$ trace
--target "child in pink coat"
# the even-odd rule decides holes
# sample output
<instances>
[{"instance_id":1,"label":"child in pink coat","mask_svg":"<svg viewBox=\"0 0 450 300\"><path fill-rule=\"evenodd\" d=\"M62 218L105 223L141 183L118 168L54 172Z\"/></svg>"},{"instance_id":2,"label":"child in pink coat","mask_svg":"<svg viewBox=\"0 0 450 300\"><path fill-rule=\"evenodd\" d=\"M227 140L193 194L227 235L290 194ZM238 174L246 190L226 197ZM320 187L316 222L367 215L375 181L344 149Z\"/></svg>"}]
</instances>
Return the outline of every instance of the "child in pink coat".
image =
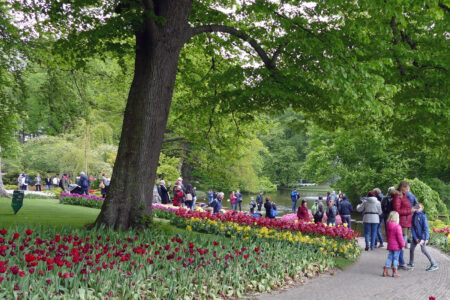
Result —
<instances>
[{"instance_id":1,"label":"child in pink coat","mask_svg":"<svg viewBox=\"0 0 450 300\"><path fill-rule=\"evenodd\" d=\"M388 246L386 250L389 250L389 254L385 265L383 275L384 277L389 276L388 270L392 263L392 268L393 272L392 277L399 277L399 274L397 273L397 269L399 261L399 257L401 250L405 247L405 243L403 238L402 229L399 223L399 215L397 211L392 211L389 215L387 222L387 228L386 226Z\"/></svg>"}]
</instances>

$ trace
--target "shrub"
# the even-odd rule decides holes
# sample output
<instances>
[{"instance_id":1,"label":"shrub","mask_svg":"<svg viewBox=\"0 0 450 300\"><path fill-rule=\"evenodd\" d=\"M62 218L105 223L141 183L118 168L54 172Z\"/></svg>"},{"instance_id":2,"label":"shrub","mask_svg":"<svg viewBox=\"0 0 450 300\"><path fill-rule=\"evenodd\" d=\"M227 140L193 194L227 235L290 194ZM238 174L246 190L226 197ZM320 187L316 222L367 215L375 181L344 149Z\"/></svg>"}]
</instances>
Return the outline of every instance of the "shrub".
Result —
<instances>
[{"instance_id":1,"label":"shrub","mask_svg":"<svg viewBox=\"0 0 450 300\"><path fill-rule=\"evenodd\" d=\"M439 214L447 215L447 211L446 207L444 203L440 198L438 193L430 188L428 185L416 178L412 180L406 180L410 186L410 190L424 206L425 207L425 211L430 219L432 220L437 218Z\"/></svg>"}]
</instances>

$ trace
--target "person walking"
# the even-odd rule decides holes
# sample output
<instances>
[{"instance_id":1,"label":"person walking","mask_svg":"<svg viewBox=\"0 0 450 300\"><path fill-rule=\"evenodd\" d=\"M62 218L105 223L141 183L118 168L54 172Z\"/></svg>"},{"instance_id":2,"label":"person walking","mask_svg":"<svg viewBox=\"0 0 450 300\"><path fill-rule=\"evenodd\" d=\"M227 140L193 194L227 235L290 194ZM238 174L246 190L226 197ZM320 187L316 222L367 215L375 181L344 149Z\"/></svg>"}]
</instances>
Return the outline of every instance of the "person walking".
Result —
<instances>
[{"instance_id":1,"label":"person walking","mask_svg":"<svg viewBox=\"0 0 450 300\"><path fill-rule=\"evenodd\" d=\"M393 197L397 192L395 188L396 187L390 187L387 192L387 196L385 196L381 202L381 206L383 214L384 221L384 225L386 233L387 235L387 217L388 219L390 213L393 209L392 200L393 202Z\"/></svg>"},{"instance_id":2,"label":"person walking","mask_svg":"<svg viewBox=\"0 0 450 300\"><path fill-rule=\"evenodd\" d=\"M310 222L310 218L307 203L307 201L303 199L300 206L299 207L297 212L297 216L299 220L306 222Z\"/></svg>"},{"instance_id":3,"label":"person walking","mask_svg":"<svg viewBox=\"0 0 450 300\"><path fill-rule=\"evenodd\" d=\"M196 206L197 199L196 188L197 187L193 187L192 190L193 202L192 206L192 210L195 210Z\"/></svg>"},{"instance_id":4,"label":"person walking","mask_svg":"<svg viewBox=\"0 0 450 300\"><path fill-rule=\"evenodd\" d=\"M90 181L84 172L80 172L80 176L79 185L81 186L82 194L85 194L89 196L89 191Z\"/></svg>"},{"instance_id":5,"label":"person walking","mask_svg":"<svg viewBox=\"0 0 450 300\"><path fill-rule=\"evenodd\" d=\"M254 197L250 197L250 201L249 205L250 209L250 214L253 215L256 207L257 206L255 201Z\"/></svg>"},{"instance_id":6,"label":"person walking","mask_svg":"<svg viewBox=\"0 0 450 300\"><path fill-rule=\"evenodd\" d=\"M214 198L214 193L212 189L209 189L208 193L207 195L209 204L211 204Z\"/></svg>"},{"instance_id":7,"label":"person walking","mask_svg":"<svg viewBox=\"0 0 450 300\"><path fill-rule=\"evenodd\" d=\"M351 203L348 200L347 196L345 194L342 196L342 200L338 207L339 213L341 217L343 224L347 224L347 227L351 229L351 213L353 212L353 208Z\"/></svg>"},{"instance_id":8,"label":"person walking","mask_svg":"<svg viewBox=\"0 0 450 300\"><path fill-rule=\"evenodd\" d=\"M414 269L414 252L417 245L420 245L422 253L429 259L430 265L425 271L431 271L438 270L439 268L435 261L431 256L426 247L426 245L430 237L428 220L426 215L424 211L424 207L422 203L418 203L415 207L415 211L413 215L411 231L412 237L410 251L410 260L408 265L407 265L410 269Z\"/></svg>"},{"instance_id":9,"label":"person walking","mask_svg":"<svg viewBox=\"0 0 450 300\"><path fill-rule=\"evenodd\" d=\"M377 199L372 191L370 191L367 196L365 200L357 206L357 212L364 212L363 221L363 225L365 240L366 247L365 248L366 251L374 249L377 237L376 232L377 227L379 223L379 216L382 212L380 203Z\"/></svg>"},{"instance_id":10,"label":"person walking","mask_svg":"<svg viewBox=\"0 0 450 300\"><path fill-rule=\"evenodd\" d=\"M266 211L266 217L272 219L276 217L272 210L276 211L276 207L274 203L272 202L270 197L266 197L264 205L264 207Z\"/></svg>"},{"instance_id":11,"label":"person walking","mask_svg":"<svg viewBox=\"0 0 450 300\"><path fill-rule=\"evenodd\" d=\"M237 198L237 202L236 209L237 211L237 206L239 206L239 212L243 211L242 210L242 204L243 200L242 195L238 189L235 194L236 198Z\"/></svg>"},{"instance_id":12,"label":"person walking","mask_svg":"<svg viewBox=\"0 0 450 300\"><path fill-rule=\"evenodd\" d=\"M106 173L103 173L101 179L100 187L102 196L104 198L106 198L106 195L109 189L110 183L110 179L108 178Z\"/></svg>"},{"instance_id":13,"label":"person walking","mask_svg":"<svg viewBox=\"0 0 450 300\"><path fill-rule=\"evenodd\" d=\"M58 188L59 186L60 181L59 176L59 174L57 174L53 177L52 182L54 189Z\"/></svg>"},{"instance_id":14,"label":"person walking","mask_svg":"<svg viewBox=\"0 0 450 300\"><path fill-rule=\"evenodd\" d=\"M34 179L35 186L35 190L37 191L41 191L41 184L42 180L39 173L38 173Z\"/></svg>"},{"instance_id":15,"label":"person walking","mask_svg":"<svg viewBox=\"0 0 450 300\"><path fill-rule=\"evenodd\" d=\"M409 189L409 184L405 181L403 181L398 184L397 192L394 196L393 201L393 210L397 211L400 217L399 223L402 228L403 235L405 242L405 249L407 246L407 238L409 234L412 222L412 208L410 202L406 196ZM399 258L399 269L408 270L404 260L404 254L402 249Z\"/></svg>"},{"instance_id":16,"label":"person walking","mask_svg":"<svg viewBox=\"0 0 450 300\"><path fill-rule=\"evenodd\" d=\"M235 191L232 191L230 195L230 198L231 208L233 211L237 211L237 198L235 194Z\"/></svg>"},{"instance_id":17,"label":"person walking","mask_svg":"<svg viewBox=\"0 0 450 300\"><path fill-rule=\"evenodd\" d=\"M159 195L161 199L161 203L164 204L168 204L170 201L170 196L168 190L169 189L165 187L165 183L166 184L164 180L160 180L158 190Z\"/></svg>"},{"instance_id":18,"label":"person walking","mask_svg":"<svg viewBox=\"0 0 450 300\"><path fill-rule=\"evenodd\" d=\"M323 201L323 197L320 196L317 201L316 203L317 205L317 209L314 209L314 213L312 208L312 210L314 219L314 223L321 223L324 215L324 208Z\"/></svg>"},{"instance_id":19,"label":"person walking","mask_svg":"<svg viewBox=\"0 0 450 300\"><path fill-rule=\"evenodd\" d=\"M219 192L218 194L217 192L217 198L214 198L211 205L213 209L213 213L219 213L222 208L222 201L224 198L224 194L223 192Z\"/></svg>"},{"instance_id":20,"label":"person walking","mask_svg":"<svg viewBox=\"0 0 450 300\"><path fill-rule=\"evenodd\" d=\"M296 189L294 188L291 193L292 208L292 212L295 213L297 209L296 205L298 200L300 197L300 196Z\"/></svg>"},{"instance_id":21,"label":"person walking","mask_svg":"<svg viewBox=\"0 0 450 300\"><path fill-rule=\"evenodd\" d=\"M377 247L377 242L379 245L378 247L380 248L384 247L383 242L383 238L381 232L381 224L385 223L384 222L384 216L383 212L382 212L379 217L380 219L379 223L376 230L377 230L377 237L375 247ZM374 188L373 191L377 199L380 203L380 206L384 196L379 188Z\"/></svg>"},{"instance_id":22,"label":"person walking","mask_svg":"<svg viewBox=\"0 0 450 300\"><path fill-rule=\"evenodd\" d=\"M24 179L23 182L22 188L23 190L27 190L28 188L28 186L31 182L30 178L29 178L25 172L22 175Z\"/></svg>"},{"instance_id":23,"label":"person walking","mask_svg":"<svg viewBox=\"0 0 450 300\"><path fill-rule=\"evenodd\" d=\"M327 208L326 214L327 216L327 225L330 226L335 226L336 220L337 211L337 207L333 204L335 204L335 200L331 199L330 198L329 205Z\"/></svg>"},{"instance_id":24,"label":"person walking","mask_svg":"<svg viewBox=\"0 0 450 300\"><path fill-rule=\"evenodd\" d=\"M174 197L173 204L175 206L182 206L185 194L184 193L179 185L175 185L173 195L174 193Z\"/></svg>"},{"instance_id":25,"label":"person walking","mask_svg":"<svg viewBox=\"0 0 450 300\"><path fill-rule=\"evenodd\" d=\"M65 193L69 193L70 191L70 181L68 175L65 173L64 173L60 181L60 185L63 190Z\"/></svg>"},{"instance_id":26,"label":"person walking","mask_svg":"<svg viewBox=\"0 0 450 300\"><path fill-rule=\"evenodd\" d=\"M192 186L191 184L187 184L186 187L186 195L185 193L186 198L185 203L187 207L191 210L192 210L193 205L193 201Z\"/></svg>"},{"instance_id":27,"label":"person walking","mask_svg":"<svg viewBox=\"0 0 450 300\"><path fill-rule=\"evenodd\" d=\"M51 190L52 183L52 179L51 179L50 175L47 175L47 177L45 179L46 190L49 191Z\"/></svg>"},{"instance_id":28,"label":"person walking","mask_svg":"<svg viewBox=\"0 0 450 300\"><path fill-rule=\"evenodd\" d=\"M264 192L262 191L261 190L258 196L257 195L256 202L258 207L258 211L261 211L262 206L264 201L263 196Z\"/></svg>"},{"instance_id":29,"label":"person walking","mask_svg":"<svg viewBox=\"0 0 450 300\"><path fill-rule=\"evenodd\" d=\"M402 233L401 225L400 227L399 222L399 215L396 211L392 211L388 217L387 228L387 240L388 244L387 249L389 252L388 257L385 264L383 273L383 277L389 276L389 269L392 264L392 277L399 277L397 271L399 260L400 253L405 245Z\"/></svg>"}]
</instances>

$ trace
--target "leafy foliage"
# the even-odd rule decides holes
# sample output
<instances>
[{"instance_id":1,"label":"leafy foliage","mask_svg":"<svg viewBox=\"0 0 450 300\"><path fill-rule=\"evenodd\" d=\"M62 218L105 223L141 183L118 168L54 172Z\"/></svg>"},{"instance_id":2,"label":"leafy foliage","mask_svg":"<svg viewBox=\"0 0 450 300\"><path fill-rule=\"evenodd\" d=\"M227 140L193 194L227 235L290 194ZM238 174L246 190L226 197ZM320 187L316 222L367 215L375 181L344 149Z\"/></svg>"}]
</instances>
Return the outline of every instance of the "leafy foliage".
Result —
<instances>
[{"instance_id":1,"label":"leafy foliage","mask_svg":"<svg viewBox=\"0 0 450 300\"><path fill-rule=\"evenodd\" d=\"M430 188L428 185L416 178L412 180L407 180L410 186L410 191L417 197L418 201L424 205L425 211L431 220L436 219L440 215L447 215L447 207L440 198L438 193Z\"/></svg>"}]
</instances>

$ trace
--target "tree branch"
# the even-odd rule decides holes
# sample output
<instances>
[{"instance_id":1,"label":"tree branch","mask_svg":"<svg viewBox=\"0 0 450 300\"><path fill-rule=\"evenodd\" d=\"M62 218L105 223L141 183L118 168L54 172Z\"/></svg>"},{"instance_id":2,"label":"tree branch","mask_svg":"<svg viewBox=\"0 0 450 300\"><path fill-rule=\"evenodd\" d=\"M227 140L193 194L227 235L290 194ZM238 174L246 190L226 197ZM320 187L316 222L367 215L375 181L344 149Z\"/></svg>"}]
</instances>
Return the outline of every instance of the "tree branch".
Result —
<instances>
[{"instance_id":1,"label":"tree branch","mask_svg":"<svg viewBox=\"0 0 450 300\"><path fill-rule=\"evenodd\" d=\"M266 68L270 70L276 70L276 66L274 60L270 59L265 50L261 47L257 41L246 33L233 27L228 26L224 25L219 25L211 24L209 25L204 25L196 27L191 28L188 38L189 39L196 35L203 33L211 33L218 32L227 33L239 38L244 41L248 42L252 47L258 54L264 63Z\"/></svg>"},{"instance_id":2,"label":"tree branch","mask_svg":"<svg viewBox=\"0 0 450 300\"><path fill-rule=\"evenodd\" d=\"M393 44L396 45L399 43L397 26L396 23L396 18L394 15L391 19L390 24L391 30L392 28L393 38ZM394 54L396 60L399 67L400 72L402 76L405 76L406 74L406 70L405 68L398 57Z\"/></svg>"}]
</instances>

